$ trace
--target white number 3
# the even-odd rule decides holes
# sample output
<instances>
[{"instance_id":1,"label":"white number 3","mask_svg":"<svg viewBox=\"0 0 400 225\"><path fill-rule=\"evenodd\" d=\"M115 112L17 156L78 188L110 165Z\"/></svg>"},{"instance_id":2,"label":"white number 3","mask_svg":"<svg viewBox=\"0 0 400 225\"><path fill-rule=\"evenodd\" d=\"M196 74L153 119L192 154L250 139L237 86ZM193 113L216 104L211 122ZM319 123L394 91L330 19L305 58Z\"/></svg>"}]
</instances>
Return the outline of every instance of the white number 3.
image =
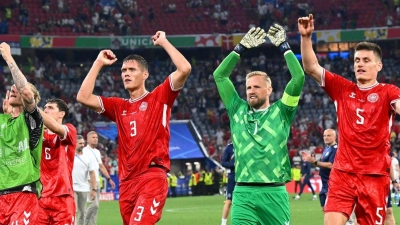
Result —
<instances>
[{"instance_id":1,"label":"white number 3","mask_svg":"<svg viewBox=\"0 0 400 225\"><path fill-rule=\"evenodd\" d=\"M357 117L360 119L357 119L356 124L364 124L364 118L360 113L365 111L362 109L357 108L356 111Z\"/></svg>"},{"instance_id":2,"label":"white number 3","mask_svg":"<svg viewBox=\"0 0 400 225\"><path fill-rule=\"evenodd\" d=\"M136 121L132 121L130 122L131 130L132 131L130 135L132 137L136 136L137 132L136 127Z\"/></svg>"}]
</instances>

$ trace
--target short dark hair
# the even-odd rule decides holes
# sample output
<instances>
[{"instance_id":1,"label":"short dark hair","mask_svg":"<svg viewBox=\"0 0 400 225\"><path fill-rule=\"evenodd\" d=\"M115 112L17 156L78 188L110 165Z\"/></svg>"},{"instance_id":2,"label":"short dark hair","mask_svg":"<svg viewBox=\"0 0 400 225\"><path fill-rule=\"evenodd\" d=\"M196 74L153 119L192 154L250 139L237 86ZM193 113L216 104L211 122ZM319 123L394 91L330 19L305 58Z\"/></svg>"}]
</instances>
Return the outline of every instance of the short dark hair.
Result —
<instances>
[{"instance_id":1,"label":"short dark hair","mask_svg":"<svg viewBox=\"0 0 400 225\"><path fill-rule=\"evenodd\" d=\"M47 103L55 103L59 109L59 111L61 111L65 112L64 118L63 119L68 117L69 113L69 108L67 104L61 99L55 98L51 99L47 99L46 102Z\"/></svg>"},{"instance_id":2,"label":"short dark hair","mask_svg":"<svg viewBox=\"0 0 400 225\"><path fill-rule=\"evenodd\" d=\"M125 62L130 60L134 60L146 71L148 71L148 64L147 62L142 56L134 54L130 54L132 55L127 56L123 61L124 64Z\"/></svg>"},{"instance_id":3,"label":"short dark hair","mask_svg":"<svg viewBox=\"0 0 400 225\"><path fill-rule=\"evenodd\" d=\"M79 140L84 139L82 135L77 135L77 140Z\"/></svg>"},{"instance_id":4,"label":"short dark hair","mask_svg":"<svg viewBox=\"0 0 400 225\"><path fill-rule=\"evenodd\" d=\"M355 49L355 52L362 50L373 51L376 56L378 57L379 61L382 61L382 53L381 49L377 44L369 42L361 42L357 44L354 49Z\"/></svg>"}]
</instances>

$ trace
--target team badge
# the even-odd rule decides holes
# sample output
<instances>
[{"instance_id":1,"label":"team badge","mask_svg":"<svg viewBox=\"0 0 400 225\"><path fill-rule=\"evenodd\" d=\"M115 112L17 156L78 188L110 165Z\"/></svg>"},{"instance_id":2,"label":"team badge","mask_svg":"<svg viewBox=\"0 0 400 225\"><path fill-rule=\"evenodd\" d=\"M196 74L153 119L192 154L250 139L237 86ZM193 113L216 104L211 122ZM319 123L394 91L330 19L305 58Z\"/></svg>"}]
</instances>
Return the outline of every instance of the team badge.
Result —
<instances>
[{"instance_id":1,"label":"team badge","mask_svg":"<svg viewBox=\"0 0 400 225\"><path fill-rule=\"evenodd\" d=\"M378 94L374 93L370 94L369 94L367 98L368 101L372 103L377 102L379 98Z\"/></svg>"},{"instance_id":2,"label":"team badge","mask_svg":"<svg viewBox=\"0 0 400 225\"><path fill-rule=\"evenodd\" d=\"M148 103L146 102L142 102L139 108L140 111L145 111L147 109L148 105Z\"/></svg>"}]
</instances>

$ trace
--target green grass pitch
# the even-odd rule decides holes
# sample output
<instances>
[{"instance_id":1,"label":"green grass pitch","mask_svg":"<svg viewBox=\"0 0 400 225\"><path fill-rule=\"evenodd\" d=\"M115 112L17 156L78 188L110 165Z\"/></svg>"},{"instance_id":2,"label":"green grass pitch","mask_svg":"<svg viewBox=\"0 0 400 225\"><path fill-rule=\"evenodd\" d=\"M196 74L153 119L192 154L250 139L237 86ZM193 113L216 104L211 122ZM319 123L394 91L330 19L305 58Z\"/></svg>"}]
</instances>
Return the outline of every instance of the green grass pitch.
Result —
<instances>
[{"instance_id":1,"label":"green grass pitch","mask_svg":"<svg viewBox=\"0 0 400 225\"><path fill-rule=\"evenodd\" d=\"M168 198L163 213L162 218L156 225L220 225L221 221L221 215L224 198L223 196L204 196L200 197L188 197ZM300 200L296 201L292 199L293 194L290 196L291 212L291 225L323 225L323 214L319 205L319 200L315 201L311 200L312 196L309 194L303 194ZM101 202L98 217L98 225L117 225L122 224L118 203L117 201L111 201L107 202ZM394 214L398 225L400 221L400 207L394 207ZM229 218L227 223L230 225Z\"/></svg>"}]
</instances>

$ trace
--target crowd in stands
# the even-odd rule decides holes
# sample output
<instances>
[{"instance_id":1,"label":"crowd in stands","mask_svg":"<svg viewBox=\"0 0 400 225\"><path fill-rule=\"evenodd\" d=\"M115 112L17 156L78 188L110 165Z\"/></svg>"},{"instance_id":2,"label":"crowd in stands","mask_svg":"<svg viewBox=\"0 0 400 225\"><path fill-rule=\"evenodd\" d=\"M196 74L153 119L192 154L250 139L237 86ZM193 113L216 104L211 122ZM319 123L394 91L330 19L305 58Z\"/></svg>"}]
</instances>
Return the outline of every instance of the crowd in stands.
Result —
<instances>
[{"instance_id":1,"label":"crowd in stands","mask_svg":"<svg viewBox=\"0 0 400 225\"><path fill-rule=\"evenodd\" d=\"M163 29L169 34L197 34L245 32L252 26L268 27L273 23L277 22L283 25L288 32L297 31L297 17L313 13L319 29L352 29L364 27L395 26L400 25L400 9L398 1L383 0L379 1L375 0L355 1L345 0L265 0L261 1L253 0L180 0L169 1L149 0L88 0L84 1L76 0L1 0L0 5L0 34L51 35L152 35L155 30Z\"/></svg>"},{"instance_id":2,"label":"crowd in stands","mask_svg":"<svg viewBox=\"0 0 400 225\"><path fill-rule=\"evenodd\" d=\"M75 0L1 0L0 5L0 34L32 34L79 35L120 35L153 34L157 28L163 29L164 23L183 22L171 29L172 34L245 32L252 26L268 27L272 22L278 22L284 25L288 31L296 31L297 16L315 12L317 22L324 29L366 27L383 25L395 26L400 24L400 9L397 1L387 1L365 0L388 13L386 18L373 16L368 20L358 13L351 14L357 1L325 1L331 4L317 4L317 0L301 1L266 0L263 4L253 0L178 0L174 1L140 0L87 0L82 3ZM192 119L199 129L203 137L203 142L212 158L219 160L223 150L230 138L228 116L218 94L212 74L225 55L221 55L204 61L191 58L192 72L184 88L174 104L172 119ZM93 121L100 121L105 119L77 102L76 93L91 66L91 62L68 65L51 55L41 59L35 57L26 59L29 63L21 66L22 72L38 87L43 99L53 97L65 99L71 111L66 122L72 122L77 128L79 134L86 135L90 130L94 130ZM336 128L336 117L334 105L320 87L306 75L306 82L288 143L292 157L298 154L298 150L314 148L319 152L323 146L322 131L328 128ZM258 70L267 71L272 80L274 91L271 97L272 103L280 98L284 88L290 77L285 61L280 56L270 59L261 53L257 56L242 59L233 72L231 78L241 97L245 97L245 75L250 71ZM102 95L128 97L120 77L120 68L117 66L104 69L96 82L95 92ZM380 73L379 81L400 85L400 50L386 50L384 56L384 70ZM335 58L321 57L320 62L324 67L349 79L354 79L354 71L351 53L348 58ZM148 89L152 90L166 78L175 68L170 60L162 61L155 59L150 65L150 77L147 82ZM108 140L98 145L105 163L112 174L117 172L117 163L116 140ZM400 126L398 121L393 124L392 141L392 148L400 152ZM12 81L8 70L0 71L1 93L9 89ZM180 20L186 15L187 21Z\"/></svg>"},{"instance_id":3,"label":"crowd in stands","mask_svg":"<svg viewBox=\"0 0 400 225\"><path fill-rule=\"evenodd\" d=\"M229 127L229 119L217 91L212 73L224 57L224 54L206 61L201 61L191 57L192 72L183 89L174 104L172 111L172 119L192 119L200 131L203 138L203 142L212 158L220 160L224 148L230 138ZM38 105L43 105L46 98L55 97L64 99L68 104L70 112L66 122L70 122L76 126L80 134L86 135L90 130L94 130L93 121L106 121L103 117L76 102L76 93L91 66L90 62L76 65L67 65L53 57L47 56L42 62L37 57L28 59L29 64L20 67L22 71L38 88L44 100ZM288 147L294 151L291 156L297 155L298 150L317 148L317 151L323 149L322 131L328 128L336 128L336 120L335 107L333 103L324 92L310 77L306 76L306 82L291 131ZM284 89L290 77L285 61L279 56L269 59L261 52L259 55L242 59L234 69L231 78L241 97L245 98L245 75L250 71L258 70L267 71L272 80L274 91L270 97L272 103L281 97ZM104 68L96 81L95 92L102 95L128 97L120 77L120 66ZM400 85L399 63L400 59L400 50L389 51L384 51L384 68L379 77L379 81ZM321 57L320 62L322 66L354 81L353 55L349 54L348 58L334 57L336 58ZM149 90L153 90L160 83L175 69L171 61L161 61L157 60L149 62L150 76L146 84ZM106 165L115 172L117 163L116 140L108 140L99 145ZM400 129L399 122L394 122L392 138L394 150L400 150ZM8 70L4 70L4 75L0 73L0 80L4 85L0 86L0 92L4 93L10 87L12 80Z\"/></svg>"}]
</instances>

